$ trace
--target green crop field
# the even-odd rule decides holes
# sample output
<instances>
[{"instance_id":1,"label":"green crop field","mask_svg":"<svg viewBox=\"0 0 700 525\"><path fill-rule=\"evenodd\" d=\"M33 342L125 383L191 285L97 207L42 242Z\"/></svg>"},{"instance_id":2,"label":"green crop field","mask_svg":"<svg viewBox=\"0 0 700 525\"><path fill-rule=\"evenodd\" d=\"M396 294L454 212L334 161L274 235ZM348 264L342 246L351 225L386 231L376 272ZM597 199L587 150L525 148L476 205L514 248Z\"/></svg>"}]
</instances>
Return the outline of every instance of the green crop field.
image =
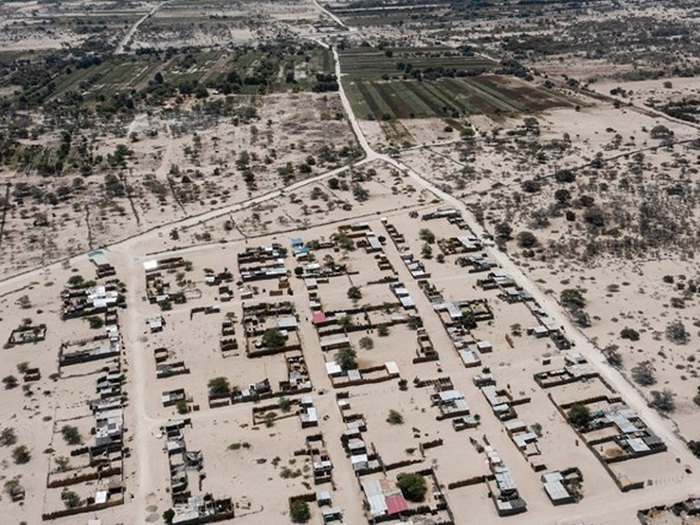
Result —
<instances>
[{"instance_id":1,"label":"green crop field","mask_svg":"<svg viewBox=\"0 0 700 525\"><path fill-rule=\"evenodd\" d=\"M496 67L497 63L487 58L462 53L456 49L444 47L427 47L425 48L393 48L382 50L374 48L357 48L350 50L345 50L340 53L340 59L344 74L352 80L374 80L398 78L412 78L414 72L420 71L424 73L433 70L442 70L472 74L491 70Z\"/></svg>"},{"instance_id":2,"label":"green crop field","mask_svg":"<svg viewBox=\"0 0 700 525\"><path fill-rule=\"evenodd\" d=\"M555 107L571 106L570 102L558 94L532 86L525 82L508 77L492 75L483 75L475 77L451 78L441 78L434 81L401 80L381 81L346 81L346 91L355 112L361 118L376 120L437 117L453 119L459 117L480 114L498 117L536 112Z\"/></svg>"}]
</instances>

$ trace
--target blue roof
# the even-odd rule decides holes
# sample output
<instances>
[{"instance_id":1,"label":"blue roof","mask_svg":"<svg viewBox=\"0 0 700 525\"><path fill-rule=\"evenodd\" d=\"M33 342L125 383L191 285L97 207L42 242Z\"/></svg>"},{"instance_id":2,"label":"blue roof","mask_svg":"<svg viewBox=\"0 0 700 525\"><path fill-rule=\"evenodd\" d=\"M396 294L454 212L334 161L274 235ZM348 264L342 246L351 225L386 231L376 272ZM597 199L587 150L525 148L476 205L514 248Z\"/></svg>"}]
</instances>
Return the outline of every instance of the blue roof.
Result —
<instances>
[{"instance_id":1,"label":"blue roof","mask_svg":"<svg viewBox=\"0 0 700 525\"><path fill-rule=\"evenodd\" d=\"M292 246L298 246L303 245L303 239L299 237L295 238L292 238L291 241Z\"/></svg>"}]
</instances>

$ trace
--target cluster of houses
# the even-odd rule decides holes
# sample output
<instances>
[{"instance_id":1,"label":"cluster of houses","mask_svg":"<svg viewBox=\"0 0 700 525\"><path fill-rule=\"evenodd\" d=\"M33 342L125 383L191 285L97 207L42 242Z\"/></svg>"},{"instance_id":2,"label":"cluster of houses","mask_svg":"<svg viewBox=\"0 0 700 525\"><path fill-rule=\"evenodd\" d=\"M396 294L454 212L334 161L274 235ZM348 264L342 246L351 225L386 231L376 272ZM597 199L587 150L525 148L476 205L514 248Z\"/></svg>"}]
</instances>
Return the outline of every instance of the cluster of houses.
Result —
<instances>
[{"instance_id":1,"label":"cluster of houses","mask_svg":"<svg viewBox=\"0 0 700 525\"><path fill-rule=\"evenodd\" d=\"M241 275L241 279L245 282L270 279L277 279L288 276L285 260L287 253L287 249L276 243L258 247L248 247L244 252L239 252L237 257L239 270Z\"/></svg>"},{"instance_id":2,"label":"cluster of houses","mask_svg":"<svg viewBox=\"0 0 700 525\"><path fill-rule=\"evenodd\" d=\"M125 301L118 281L107 281L105 284L89 288L76 289L68 288L61 293L62 305L62 319L64 320L81 317L103 314L109 310L118 307L125 307Z\"/></svg>"},{"instance_id":3,"label":"cluster of houses","mask_svg":"<svg viewBox=\"0 0 700 525\"><path fill-rule=\"evenodd\" d=\"M508 516L517 514L527 511L527 506L525 501L519 494L515 480L511 471L503 462L499 454L492 447L486 446L485 451L492 476L487 481L490 495L493 501L499 516Z\"/></svg>"},{"instance_id":4,"label":"cluster of houses","mask_svg":"<svg viewBox=\"0 0 700 525\"><path fill-rule=\"evenodd\" d=\"M211 494L202 494L202 482L205 477L203 456L201 451L191 451L187 450L184 434L184 428L192 423L186 419L167 421L162 430L166 439L165 448L168 458L170 474L170 490L173 506L174 515L170 521L173 525L190 525L225 520L234 518L234 507L230 498L218 499L213 498Z\"/></svg>"}]
</instances>

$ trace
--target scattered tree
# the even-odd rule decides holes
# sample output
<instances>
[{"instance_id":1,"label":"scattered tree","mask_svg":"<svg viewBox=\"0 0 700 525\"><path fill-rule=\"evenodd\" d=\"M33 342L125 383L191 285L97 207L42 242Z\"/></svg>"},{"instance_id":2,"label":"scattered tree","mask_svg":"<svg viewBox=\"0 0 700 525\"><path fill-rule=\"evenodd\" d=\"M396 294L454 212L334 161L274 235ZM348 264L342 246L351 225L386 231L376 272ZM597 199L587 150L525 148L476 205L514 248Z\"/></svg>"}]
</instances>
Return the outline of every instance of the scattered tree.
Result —
<instances>
[{"instance_id":1,"label":"scattered tree","mask_svg":"<svg viewBox=\"0 0 700 525\"><path fill-rule=\"evenodd\" d=\"M78 428L74 426L68 425L64 425L61 429L62 435L67 444L72 445L77 445L82 442L82 438Z\"/></svg>"},{"instance_id":2,"label":"scattered tree","mask_svg":"<svg viewBox=\"0 0 700 525\"><path fill-rule=\"evenodd\" d=\"M404 420L402 414L397 411L392 409L391 411L390 409L388 416L386 420L389 424L394 425L396 425L403 424Z\"/></svg>"},{"instance_id":3,"label":"scattered tree","mask_svg":"<svg viewBox=\"0 0 700 525\"><path fill-rule=\"evenodd\" d=\"M424 501L427 489L427 485L423 476L416 473L402 473L397 476L397 484L403 495L406 499L412 502L420 502Z\"/></svg>"},{"instance_id":4,"label":"scattered tree","mask_svg":"<svg viewBox=\"0 0 700 525\"><path fill-rule=\"evenodd\" d=\"M0 433L0 445L5 446L10 446L14 445L17 441L16 434L14 428L10 427L5 427Z\"/></svg>"},{"instance_id":5,"label":"scattered tree","mask_svg":"<svg viewBox=\"0 0 700 525\"><path fill-rule=\"evenodd\" d=\"M263 346L270 348L280 348L286 345L286 337L280 330L276 328L266 330L263 334L262 339Z\"/></svg>"},{"instance_id":6,"label":"scattered tree","mask_svg":"<svg viewBox=\"0 0 700 525\"><path fill-rule=\"evenodd\" d=\"M210 393L216 395L227 395L231 393L231 388L228 379L224 377L217 377L209 380L208 386Z\"/></svg>"},{"instance_id":7,"label":"scattered tree","mask_svg":"<svg viewBox=\"0 0 700 525\"><path fill-rule=\"evenodd\" d=\"M677 344L684 345L688 343L690 339L690 335L683 324L680 320L676 320L669 323L666 328L666 337L668 340Z\"/></svg>"},{"instance_id":8,"label":"scattered tree","mask_svg":"<svg viewBox=\"0 0 700 525\"><path fill-rule=\"evenodd\" d=\"M642 386L650 386L656 383L656 379L654 375L653 365L648 361L643 361L631 369L632 379L638 384Z\"/></svg>"},{"instance_id":9,"label":"scattered tree","mask_svg":"<svg viewBox=\"0 0 700 525\"><path fill-rule=\"evenodd\" d=\"M575 403L569 410L567 414L567 418L570 423L574 426L579 429L585 428L590 422L592 418L590 411L586 405L578 403Z\"/></svg>"},{"instance_id":10,"label":"scattered tree","mask_svg":"<svg viewBox=\"0 0 700 525\"><path fill-rule=\"evenodd\" d=\"M627 327L621 330L620 335L621 339L627 339L631 341L637 341L640 339L640 335L638 331L634 329Z\"/></svg>"},{"instance_id":11,"label":"scattered tree","mask_svg":"<svg viewBox=\"0 0 700 525\"><path fill-rule=\"evenodd\" d=\"M18 381L16 377L12 375L7 375L9 376L4 377L2 381L5 387L5 389L12 389L17 387L18 385Z\"/></svg>"},{"instance_id":12,"label":"scattered tree","mask_svg":"<svg viewBox=\"0 0 700 525\"><path fill-rule=\"evenodd\" d=\"M355 286L351 286L347 291L347 297L352 300L357 301L362 298L362 293L359 287Z\"/></svg>"},{"instance_id":13,"label":"scattered tree","mask_svg":"<svg viewBox=\"0 0 700 525\"><path fill-rule=\"evenodd\" d=\"M24 445L20 445L13 450L12 455L13 459L16 464L24 464L28 463L31 459L31 454L28 448Z\"/></svg>"},{"instance_id":14,"label":"scattered tree","mask_svg":"<svg viewBox=\"0 0 700 525\"><path fill-rule=\"evenodd\" d=\"M68 509L79 507L81 500L79 496L76 492L68 490L69 489L64 489L61 494L61 498Z\"/></svg>"},{"instance_id":15,"label":"scattered tree","mask_svg":"<svg viewBox=\"0 0 700 525\"><path fill-rule=\"evenodd\" d=\"M310 507L307 502L302 499L295 499L290 501L290 517L294 523L305 523L309 521L311 517Z\"/></svg>"},{"instance_id":16,"label":"scattered tree","mask_svg":"<svg viewBox=\"0 0 700 525\"><path fill-rule=\"evenodd\" d=\"M649 406L660 412L667 413L671 413L675 411L674 393L670 389L666 388L660 392L655 390L650 392L652 399L649 403Z\"/></svg>"},{"instance_id":17,"label":"scattered tree","mask_svg":"<svg viewBox=\"0 0 700 525\"><path fill-rule=\"evenodd\" d=\"M429 244L434 244L436 238L434 233L430 230L426 228L424 228L419 231L419 238L423 241Z\"/></svg>"},{"instance_id":18,"label":"scattered tree","mask_svg":"<svg viewBox=\"0 0 700 525\"><path fill-rule=\"evenodd\" d=\"M335 355L335 360L338 364L343 370L352 370L357 369L356 352L353 348L347 347L339 350Z\"/></svg>"},{"instance_id":19,"label":"scattered tree","mask_svg":"<svg viewBox=\"0 0 700 525\"><path fill-rule=\"evenodd\" d=\"M360 348L367 350L369 350L373 349L374 345L373 339L372 338L368 336L364 336L359 340L359 344Z\"/></svg>"}]
</instances>

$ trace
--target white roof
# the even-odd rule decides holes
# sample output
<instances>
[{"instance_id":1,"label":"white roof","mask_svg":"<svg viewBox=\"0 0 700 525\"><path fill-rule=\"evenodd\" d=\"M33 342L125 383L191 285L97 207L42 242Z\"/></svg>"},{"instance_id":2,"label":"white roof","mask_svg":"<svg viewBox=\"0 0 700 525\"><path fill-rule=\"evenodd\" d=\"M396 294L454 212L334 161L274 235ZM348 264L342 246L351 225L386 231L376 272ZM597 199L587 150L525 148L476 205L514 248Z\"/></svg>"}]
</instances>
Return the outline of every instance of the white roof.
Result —
<instances>
[{"instance_id":1,"label":"white roof","mask_svg":"<svg viewBox=\"0 0 700 525\"><path fill-rule=\"evenodd\" d=\"M149 271L154 270L158 268L158 262L155 260L151 260L149 261L144 261L143 266L145 271Z\"/></svg>"},{"instance_id":2,"label":"white roof","mask_svg":"<svg viewBox=\"0 0 700 525\"><path fill-rule=\"evenodd\" d=\"M340 365L338 365L335 361L331 361L326 363L326 368L328 376L329 375L334 375L342 373L342 369Z\"/></svg>"},{"instance_id":3,"label":"white roof","mask_svg":"<svg viewBox=\"0 0 700 525\"><path fill-rule=\"evenodd\" d=\"M392 361L384 364L389 374L399 374L399 368L396 362Z\"/></svg>"}]
</instances>

